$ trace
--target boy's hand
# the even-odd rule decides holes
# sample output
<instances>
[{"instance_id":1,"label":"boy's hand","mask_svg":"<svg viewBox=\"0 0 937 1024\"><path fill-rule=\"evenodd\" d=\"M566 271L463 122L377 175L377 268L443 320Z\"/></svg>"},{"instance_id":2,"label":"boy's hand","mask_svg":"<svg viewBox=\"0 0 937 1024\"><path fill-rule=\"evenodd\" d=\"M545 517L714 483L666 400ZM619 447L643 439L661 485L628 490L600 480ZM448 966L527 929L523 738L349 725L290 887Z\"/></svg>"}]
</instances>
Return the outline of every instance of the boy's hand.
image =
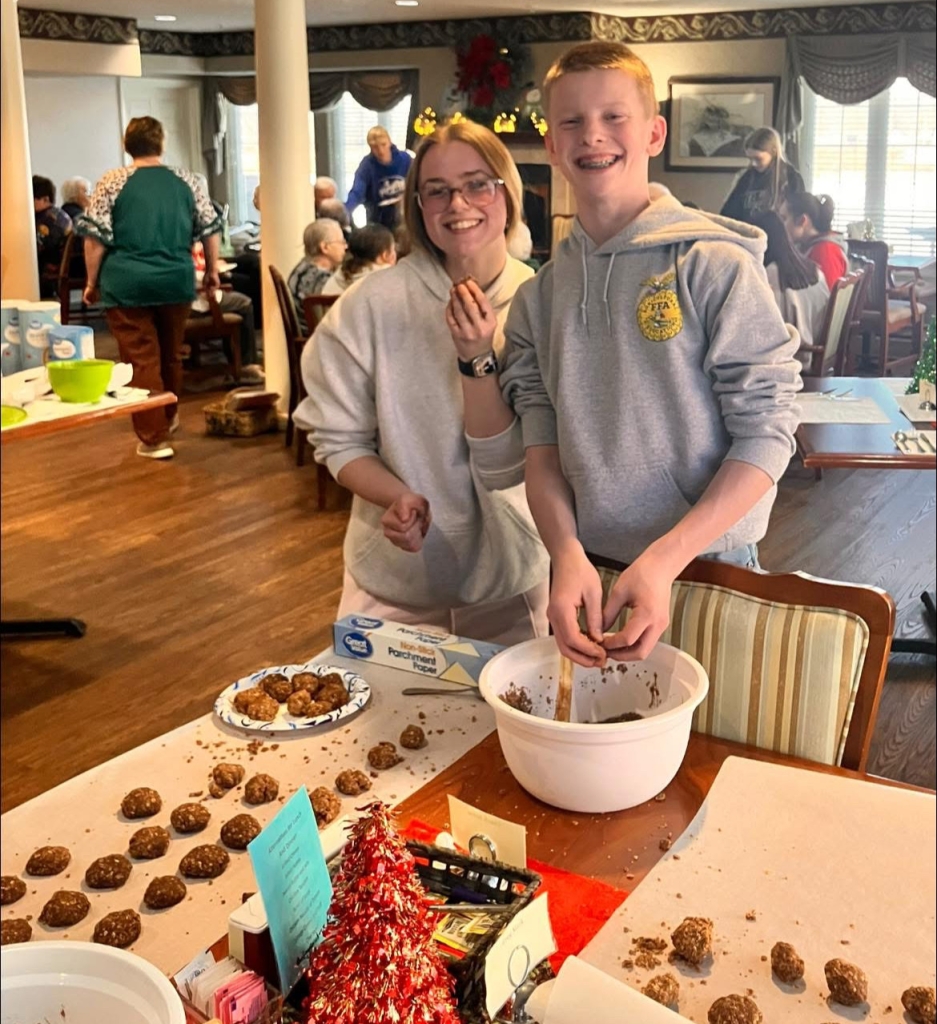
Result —
<instances>
[{"instance_id":1,"label":"boy's hand","mask_svg":"<svg viewBox=\"0 0 937 1024\"><path fill-rule=\"evenodd\" d=\"M432 520L429 502L424 496L408 491L398 497L388 508L381 519L384 535L396 546L407 552L416 553L420 551Z\"/></svg>"},{"instance_id":2,"label":"boy's hand","mask_svg":"<svg viewBox=\"0 0 937 1024\"><path fill-rule=\"evenodd\" d=\"M601 644L602 634L602 586L597 571L588 560L579 544L553 560L553 578L547 615L552 626L560 653L576 663L586 667L603 666L608 655ZM580 608L585 608L588 635L581 631L578 617Z\"/></svg>"},{"instance_id":3,"label":"boy's hand","mask_svg":"<svg viewBox=\"0 0 937 1024\"><path fill-rule=\"evenodd\" d=\"M646 552L623 571L610 593L603 612L603 627L608 629L624 607L632 608L632 614L622 630L604 637L603 644L610 658L620 661L642 660L650 653L669 623L671 590L674 577Z\"/></svg>"},{"instance_id":4,"label":"boy's hand","mask_svg":"<svg viewBox=\"0 0 937 1024\"><path fill-rule=\"evenodd\" d=\"M494 311L485 294L471 277L452 286L450 293L450 299L445 312L446 322L460 358L467 361L492 350L497 323Z\"/></svg>"}]
</instances>

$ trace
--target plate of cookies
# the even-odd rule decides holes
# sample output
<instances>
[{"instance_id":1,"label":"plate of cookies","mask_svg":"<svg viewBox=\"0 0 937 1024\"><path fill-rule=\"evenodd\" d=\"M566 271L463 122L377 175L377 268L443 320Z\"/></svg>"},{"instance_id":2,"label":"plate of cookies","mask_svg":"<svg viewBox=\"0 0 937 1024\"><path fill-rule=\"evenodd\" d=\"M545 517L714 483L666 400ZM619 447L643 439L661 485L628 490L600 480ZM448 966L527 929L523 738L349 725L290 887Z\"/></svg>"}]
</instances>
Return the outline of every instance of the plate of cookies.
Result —
<instances>
[{"instance_id":1,"label":"plate of cookies","mask_svg":"<svg viewBox=\"0 0 937 1024\"><path fill-rule=\"evenodd\" d=\"M354 672L322 664L306 664L265 668L235 682L225 689L216 700L214 710L221 720L235 727L267 733L286 733L326 726L347 718L362 709L370 699L371 691L366 681Z\"/></svg>"}]
</instances>

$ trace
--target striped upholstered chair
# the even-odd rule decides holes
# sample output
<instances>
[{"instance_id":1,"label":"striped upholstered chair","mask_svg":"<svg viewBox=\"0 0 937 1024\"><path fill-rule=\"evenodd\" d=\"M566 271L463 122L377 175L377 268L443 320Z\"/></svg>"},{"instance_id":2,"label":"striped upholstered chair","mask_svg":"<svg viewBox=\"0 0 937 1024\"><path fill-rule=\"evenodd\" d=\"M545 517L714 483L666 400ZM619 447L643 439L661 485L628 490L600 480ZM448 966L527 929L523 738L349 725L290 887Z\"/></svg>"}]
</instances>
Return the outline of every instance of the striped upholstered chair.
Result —
<instances>
[{"instance_id":1,"label":"striped upholstered chair","mask_svg":"<svg viewBox=\"0 0 937 1024\"><path fill-rule=\"evenodd\" d=\"M778 574L759 573L728 564L699 560L689 565L672 587L670 624L661 639L696 657L711 679L708 697L695 713L694 728L698 732L822 763L864 771L867 759L894 629L895 605L888 594L877 588L822 580L802 573ZM594 556L606 596L623 566ZM620 629L627 612L611 628Z\"/></svg>"}]
</instances>

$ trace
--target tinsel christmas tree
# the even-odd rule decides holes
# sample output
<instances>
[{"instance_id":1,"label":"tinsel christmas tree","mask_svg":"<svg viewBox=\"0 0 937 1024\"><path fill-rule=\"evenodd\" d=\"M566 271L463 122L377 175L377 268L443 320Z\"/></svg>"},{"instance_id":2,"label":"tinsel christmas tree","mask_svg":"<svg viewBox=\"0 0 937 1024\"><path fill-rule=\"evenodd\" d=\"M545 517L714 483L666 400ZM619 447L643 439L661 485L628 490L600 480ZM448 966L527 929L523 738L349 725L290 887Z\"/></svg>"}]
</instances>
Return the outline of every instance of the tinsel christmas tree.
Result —
<instances>
[{"instance_id":1,"label":"tinsel christmas tree","mask_svg":"<svg viewBox=\"0 0 937 1024\"><path fill-rule=\"evenodd\" d=\"M434 926L428 914L426 895L416 876L414 860L391 823L387 806L377 801L352 828L341 868L335 881L330 917L321 945L314 950L307 973L311 993L305 1003L307 1024L461 1024L453 994L453 982L433 941Z\"/></svg>"},{"instance_id":2,"label":"tinsel christmas tree","mask_svg":"<svg viewBox=\"0 0 937 1024\"><path fill-rule=\"evenodd\" d=\"M912 379L906 393L911 394L919 393L922 381L935 384L935 349L937 345L935 341L935 329L937 329L937 317L932 317L928 327L925 343L920 357L914 369Z\"/></svg>"}]
</instances>

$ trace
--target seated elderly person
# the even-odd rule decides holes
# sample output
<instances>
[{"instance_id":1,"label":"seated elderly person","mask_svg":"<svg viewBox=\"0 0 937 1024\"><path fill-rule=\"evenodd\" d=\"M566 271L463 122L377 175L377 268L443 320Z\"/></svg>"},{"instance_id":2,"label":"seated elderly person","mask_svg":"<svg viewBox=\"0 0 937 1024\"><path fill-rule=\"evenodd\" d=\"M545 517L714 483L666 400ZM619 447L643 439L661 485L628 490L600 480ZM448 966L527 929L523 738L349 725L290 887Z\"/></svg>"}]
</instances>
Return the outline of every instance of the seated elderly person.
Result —
<instances>
[{"instance_id":1,"label":"seated elderly person","mask_svg":"<svg viewBox=\"0 0 937 1024\"><path fill-rule=\"evenodd\" d=\"M262 383L265 379L263 368L259 365L253 305L250 297L236 290L219 290L215 295L220 312L239 314L242 319L239 331L239 346L241 358L241 375L238 382L245 383ZM200 286L206 269L203 244L198 241L192 249L197 281ZM201 289L192 305L191 317L208 317L212 315L208 299Z\"/></svg>"},{"instance_id":2,"label":"seated elderly person","mask_svg":"<svg viewBox=\"0 0 937 1024\"><path fill-rule=\"evenodd\" d=\"M294 301L302 333L307 335L308 329L303 310L303 300L307 295L320 294L335 271L341 266L347 247L347 243L341 227L337 221L323 216L308 225L303 234L305 254L289 275L288 287Z\"/></svg>"},{"instance_id":3,"label":"seated elderly person","mask_svg":"<svg viewBox=\"0 0 937 1024\"><path fill-rule=\"evenodd\" d=\"M337 184L331 177L325 176L319 176L314 183L314 194L315 210L316 216L320 216L320 207L323 202L327 200L336 198L338 190Z\"/></svg>"},{"instance_id":4,"label":"seated elderly person","mask_svg":"<svg viewBox=\"0 0 937 1024\"><path fill-rule=\"evenodd\" d=\"M318 219L327 218L339 223L346 237L350 234L352 226L350 216L344 204L336 198L324 199L317 207L316 216Z\"/></svg>"},{"instance_id":5,"label":"seated elderly person","mask_svg":"<svg viewBox=\"0 0 937 1024\"><path fill-rule=\"evenodd\" d=\"M88 207L92 190L92 184L88 179L80 176L75 176L65 180L61 186L62 204L62 209L73 221L84 212Z\"/></svg>"},{"instance_id":6,"label":"seated elderly person","mask_svg":"<svg viewBox=\"0 0 937 1024\"><path fill-rule=\"evenodd\" d=\"M72 220L63 210L55 206L56 189L54 184L49 178L34 175L32 179L37 253L40 284L40 297L51 298L56 295L59 271L66 239L73 229Z\"/></svg>"}]
</instances>

